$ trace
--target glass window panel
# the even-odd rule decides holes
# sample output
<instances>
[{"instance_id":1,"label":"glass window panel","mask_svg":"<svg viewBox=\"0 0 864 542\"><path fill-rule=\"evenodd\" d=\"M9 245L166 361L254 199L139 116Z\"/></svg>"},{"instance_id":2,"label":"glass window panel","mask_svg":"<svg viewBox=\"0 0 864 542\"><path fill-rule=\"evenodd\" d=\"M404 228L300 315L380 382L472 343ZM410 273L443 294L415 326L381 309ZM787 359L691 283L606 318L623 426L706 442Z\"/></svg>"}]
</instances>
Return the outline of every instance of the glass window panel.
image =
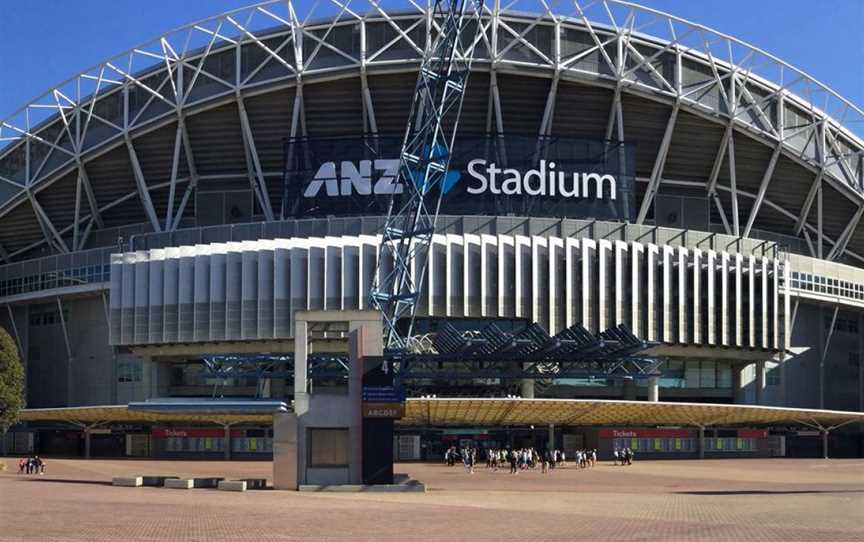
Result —
<instances>
[{"instance_id":1,"label":"glass window panel","mask_svg":"<svg viewBox=\"0 0 864 542\"><path fill-rule=\"evenodd\" d=\"M779 364L774 362L766 362L766 385L771 386L777 386L781 384L780 371Z\"/></svg>"},{"instance_id":2,"label":"glass window panel","mask_svg":"<svg viewBox=\"0 0 864 542\"><path fill-rule=\"evenodd\" d=\"M716 362L712 361L702 361L700 364L700 388L716 388Z\"/></svg>"},{"instance_id":3,"label":"glass window panel","mask_svg":"<svg viewBox=\"0 0 864 542\"><path fill-rule=\"evenodd\" d=\"M732 369L729 363L722 362L718 362L717 367L717 377L716 388L722 388L727 389L732 387Z\"/></svg>"},{"instance_id":4,"label":"glass window panel","mask_svg":"<svg viewBox=\"0 0 864 542\"><path fill-rule=\"evenodd\" d=\"M698 388L700 385L700 367L698 361L687 361L685 367L685 380L687 388Z\"/></svg>"}]
</instances>

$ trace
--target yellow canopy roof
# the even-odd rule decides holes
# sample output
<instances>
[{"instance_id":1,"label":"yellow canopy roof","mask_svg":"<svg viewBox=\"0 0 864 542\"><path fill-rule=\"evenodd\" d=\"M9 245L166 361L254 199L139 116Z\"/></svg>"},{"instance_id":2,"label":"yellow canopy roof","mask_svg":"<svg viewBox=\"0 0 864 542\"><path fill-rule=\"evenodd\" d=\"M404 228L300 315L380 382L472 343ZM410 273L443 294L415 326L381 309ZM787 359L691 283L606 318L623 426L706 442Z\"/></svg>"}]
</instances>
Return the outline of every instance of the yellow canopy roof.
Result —
<instances>
[{"instance_id":1,"label":"yellow canopy roof","mask_svg":"<svg viewBox=\"0 0 864 542\"><path fill-rule=\"evenodd\" d=\"M97 423L147 422L154 423L158 422L193 423L212 423L224 425L241 423L258 424L267 424L272 423L272 414L206 413L160 412L136 410L131 410L125 405L54 408L23 409L18 416L21 421L59 421L82 425L89 425Z\"/></svg>"},{"instance_id":2,"label":"yellow canopy roof","mask_svg":"<svg viewBox=\"0 0 864 542\"><path fill-rule=\"evenodd\" d=\"M402 425L431 426L516 426L547 424L593 426L646 426L669 425L675 426L800 425L829 428L856 422L864 422L864 412L855 412L742 405L606 400L562 399L446 398L413 398L406 401L405 417L398 421ZM146 422L235 424L239 423L268 424L272 422L272 414L164 412L131 410L125 405L31 409L21 410L20 421L60 421L83 425L98 423Z\"/></svg>"},{"instance_id":3,"label":"yellow canopy roof","mask_svg":"<svg viewBox=\"0 0 864 542\"><path fill-rule=\"evenodd\" d=\"M826 410L815 410L760 406L609 400L557 399L504 399L494 398L460 399L419 398L406 401L406 415L399 422L404 425L516 426L535 424L614 426L654 426L658 425L691 426L775 425L793 424L830 428L857 421L864 422L864 413Z\"/></svg>"}]
</instances>

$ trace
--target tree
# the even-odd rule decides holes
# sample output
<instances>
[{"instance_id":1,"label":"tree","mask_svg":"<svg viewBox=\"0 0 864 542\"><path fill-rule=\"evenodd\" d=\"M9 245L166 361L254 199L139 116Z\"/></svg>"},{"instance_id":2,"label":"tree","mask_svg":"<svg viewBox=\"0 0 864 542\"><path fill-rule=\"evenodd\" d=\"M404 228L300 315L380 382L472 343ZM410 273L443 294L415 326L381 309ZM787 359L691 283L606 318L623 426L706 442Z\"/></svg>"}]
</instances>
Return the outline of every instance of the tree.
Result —
<instances>
[{"instance_id":1,"label":"tree","mask_svg":"<svg viewBox=\"0 0 864 542\"><path fill-rule=\"evenodd\" d=\"M18 413L24 406L24 371L15 341L4 328L0 327L0 435L4 434L17 420Z\"/></svg>"}]
</instances>

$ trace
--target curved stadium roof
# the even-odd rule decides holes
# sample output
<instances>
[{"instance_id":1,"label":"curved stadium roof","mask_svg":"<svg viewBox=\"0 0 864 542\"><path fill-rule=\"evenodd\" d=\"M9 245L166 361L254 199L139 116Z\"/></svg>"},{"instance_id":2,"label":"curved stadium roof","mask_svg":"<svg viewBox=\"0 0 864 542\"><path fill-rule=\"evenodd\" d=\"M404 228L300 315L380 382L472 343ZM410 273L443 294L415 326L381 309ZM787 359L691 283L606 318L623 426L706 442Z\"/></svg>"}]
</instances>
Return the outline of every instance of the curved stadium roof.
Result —
<instances>
[{"instance_id":1,"label":"curved stadium roof","mask_svg":"<svg viewBox=\"0 0 864 542\"><path fill-rule=\"evenodd\" d=\"M16 259L110 243L118 228L141 223L141 231L165 231L195 225L194 191L246 189L257 201L243 221L277 219L281 203L282 143L283 137L403 132L422 50L435 25L425 6L411 2L329 1L302 8L284 0L276 0L239 9L182 27L95 65L41 95L0 124L0 256ZM864 142L846 126L863 126L864 112L828 87L764 51L700 25L624 1L556 2L488 2L463 115L465 130L617 138L635 142L640 221L650 217L650 203L658 190L712 198L712 221L741 236L796 235L815 247L822 238L828 259L864 258L864 238L857 226L864 210Z\"/></svg>"}]
</instances>

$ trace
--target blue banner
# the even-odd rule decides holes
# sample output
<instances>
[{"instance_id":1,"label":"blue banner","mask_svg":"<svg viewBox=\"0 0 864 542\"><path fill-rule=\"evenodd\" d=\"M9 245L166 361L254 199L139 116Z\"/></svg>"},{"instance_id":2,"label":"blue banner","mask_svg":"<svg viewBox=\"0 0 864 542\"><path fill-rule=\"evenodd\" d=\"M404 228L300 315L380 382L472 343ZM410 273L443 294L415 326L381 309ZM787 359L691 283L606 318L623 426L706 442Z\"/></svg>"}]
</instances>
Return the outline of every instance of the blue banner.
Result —
<instances>
[{"instance_id":1,"label":"blue banner","mask_svg":"<svg viewBox=\"0 0 864 542\"><path fill-rule=\"evenodd\" d=\"M403 387L389 386L364 386L362 392L362 402L396 403L404 402L406 397L405 391Z\"/></svg>"},{"instance_id":2,"label":"blue banner","mask_svg":"<svg viewBox=\"0 0 864 542\"><path fill-rule=\"evenodd\" d=\"M613 220L629 220L633 218L635 157L632 145L600 140L510 135L477 136L463 135L456 139L448 173L440 189L443 193L440 212L444 214L540 216ZM339 216L385 214L392 197L400 198L404 188L398 176L402 138L394 136L296 139L288 141L285 147L285 173L283 183L282 214L286 217Z\"/></svg>"}]
</instances>

